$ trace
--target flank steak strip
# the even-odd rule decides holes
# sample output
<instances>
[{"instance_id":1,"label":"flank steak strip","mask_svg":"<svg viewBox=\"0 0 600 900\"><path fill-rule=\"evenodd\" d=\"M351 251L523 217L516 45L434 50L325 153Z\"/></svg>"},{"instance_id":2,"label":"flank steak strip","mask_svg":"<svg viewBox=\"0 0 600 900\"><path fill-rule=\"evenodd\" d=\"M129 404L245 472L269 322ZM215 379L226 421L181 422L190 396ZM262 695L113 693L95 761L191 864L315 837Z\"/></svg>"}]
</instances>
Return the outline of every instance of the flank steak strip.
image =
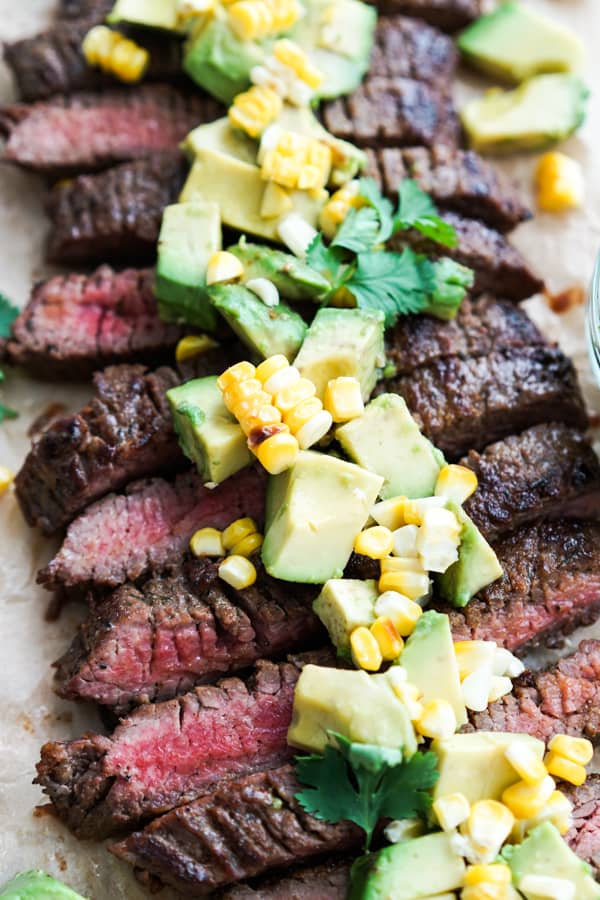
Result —
<instances>
[{"instance_id":1,"label":"flank steak strip","mask_svg":"<svg viewBox=\"0 0 600 900\"><path fill-rule=\"evenodd\" d=\"M376 4L381 13L389 14L399 13L408 16L412 16L425 21L434 26L446 31L453 32L464 27L483 13L482 0L380 0Z\"/></svg>"},{"instance_id":2,"label":"flank steak strip","mask_svg":"<svg viewBox=\"0 0 600 900\"><path fill-rule=\"evenodd\" d=\"M600 774L590 774L583 785L575 787L567 784L561 785L561 789L566 793L573 805L573 826L566 836L566 840L577 855L592 866L597 876L600 869Z\"/></svg>"},{"instance_id":3,"label":"flank steak strip","mask_svg":"<svg viewBox=\"0 0 600 900\"><path fill-rule=\"evenodd\" d=\"M374 38L374 43L367 78L379 77L386 78L408 78L423 82L446 92L455 75L458 62L458 54L452 39L421 21L402 16L378 17Z\"/></svg>"}]
</instances>

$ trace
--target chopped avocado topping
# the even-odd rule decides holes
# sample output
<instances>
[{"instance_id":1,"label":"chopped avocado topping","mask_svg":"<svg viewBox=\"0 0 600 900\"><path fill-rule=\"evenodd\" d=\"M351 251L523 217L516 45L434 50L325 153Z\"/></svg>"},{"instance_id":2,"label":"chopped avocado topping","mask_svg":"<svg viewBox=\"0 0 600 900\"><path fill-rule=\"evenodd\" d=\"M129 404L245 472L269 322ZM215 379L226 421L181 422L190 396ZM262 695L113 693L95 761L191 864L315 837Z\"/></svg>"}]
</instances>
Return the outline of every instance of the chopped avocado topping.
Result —
<instances>
[{"instance_id":1,"label":"chopped avocado topping","mask_svg":"<svg viewBox=\"0 0 600 900\"><path fill-rule=\"evenodd\" d=\"M575 74L550 74L534 77L511 91L494 90L467 103L461 111L461 118L472 148L483 153L507 153L522 150L535 150L542 149L568 137L581 126L585 118L586 104L589 92L582 80Z\"/></svg>"},{"instance_id":2,"label":"chopped avocado topping","mask_svg":"<svg viewBox=\"0 0 600 900\"><path fill-rule=\"evenodd\" d=\"M266 278L273 282L284 299L291 301L300 301L308 299L317 300L329 290L330 284L325 277L301 260L292 255L267 246L251 243L242 238L239 243L229 248L229 252L233 253L244 265L246 281L255 278Z\"/></svg>"},{"instance_id":3,"label":"chopped avocado topping","mask_svg":"<svg viewBox=\"0 0 600 900\"><path fill-rule=\"evenodd\" d=\"M232 329L251 350L254 355L264 359L276 354L282 354L290 360L294 358L303 341L307 328L306 324L300 315L283 303L271 307L267 306L256 295L241 284L216 284L209 289L210 302L218 310Z\"/></svg>"},{"instance_id":4,"label":"chopped avocado topping","mask_svg":"<svg viewBox=\"0 0 600 900\"><path fill-rule=\"evenodd\" d=\"M458 668L448 616L429 609L418 620L414 630L408 639L400 659L401 664L407 673L409 682L414 683L423 695L424 702L436 699L445 699L451 704L456 716L458 727L467 723L466 707L463 700Z\"/></svg>"},{"instance_id":5,"label":"chopped avocado topping","mask_svg":"<svg viewBox=\"0 0 600 900\"><path fill-rule=\"evenodd\" d=\"M375 621L374 605L379 594L376 581L372 580L344 579L329 579L313 604L314 611L321 620L328 631L331 640L340 655L350 656L350 636L353 630L360 626L369 626Z\"/></svg>"},{"instance_id":6,"label":"chopped avocado topping","mask_svg":"<svg viewBox=\"0 0 600 900\"><path fill-rule=\"evenodd\" d=\"M221 230L219 208L217 203L198 201L169 205L164 211L158 246L158 259L156 273L156 292L161 317L169 321L183 321L207 331L214 331L218 319L208 300L206 289L206 268L211 255L221 249Z\"/></svg>"},{"instance_id":7,"label":"chopped avocado topping","mask_svg":"<svg viewBox=\"0 0 600 900\"><path fill-rule=\"evenodd\" d=\"M264 49L255 41L244 41L237 37L228 25L227 21L217 17L202 17L186 43L183 64L183 68L190 78L215 97L227 105L231 104L235 96L249 86L251 68L264 63Z\"/></svg>"},{"instance_id":8,"label":"chopped avocado topping","mask_svg":"<svg viewBox=\"0 0 600 900\"><path fill-rule=\"evenodd\" d=\"M381 492L383 498L405 496L411 499L432 496L444 460L442 455L421 432L409 411L403 398L395 394L383 394L369 403L365 409L364 415L338 428L336 436L346 454L356 463L384 477L384 486Z\"/></svg>"},{"instance_id":9,"label":"chopped avocado topping","mask_svg":"<svg viewBox=\"0 0 600 900\"><path fill-rule=\"evenodd\" d=\"M582 42L572 31L554 22L518 0L506 0L492 12L478 19L458 37L458 47L469 62L492 75L519 83L535 75L576 70L583 63L584 51Z\"/></svg>"},{"instance_id":10,"label":"chopped avocado topping","mask_svg":"<svg viewBox=\"0 0 600 900\"><path fill-rule=\"evenodd\" d=\"M51 876L39 870L32 870L18 875L0 890L0 899L5 900L86 900L82 896Z\"/></svg>"},{"instance_id":11,"label":"chopped avocado topping","mask_svg":"<svg viewBox=\"0 0 600 900\"><path fill-rule=\"evenodd\" d=\"M356 377L360 382L363 398L367 400L376 383L378 366L382 365L384 357L383 334L383 316L380 312L355 309L345 309L323 308L317 313L308 331L301 349L294 363L302 375L315 383L318 397L322 400L329 381L340 376Z\"/></svg>"},{"instance_id":12,"label":"chopped avocado topping","mask_svg":"<svg viewBox=\"0 0 600 900\"><path fill-rule=\"evenodd\" d=\"M115 5L105 21L112 23L125 23L169 30L177 30L178 22L178 0L116 0Z\"/></svg>"},{"instance_id":13,"label":"chopped avocado topping","mask_svg":"<svg viewBox=\"0 0 600 900\"><path fill-rule=\"evenodd\" d=\"M462 526L458 560L444 573L437 577L437 585L440 596L449 603L458 607L465 607L474 595L479 591L502 576L503 571L495 552L474 523L459 505L449 501L447 506L457 517Z\"/></svg>"},{"instance_id":14,"label":"chopped avocado topping","mask_svg":"<svg viewBox=\"0 0 600 900\"><path fill-rule=\"evenodd\" d=\"M212 122L206 123L196 127L188 134L183 143L182 147L192 161L197 154L204 150L208 150L231 157L252 165L256 164L257 148L256 143L242 131L232 127L227 117L223 117Z\"/></svg>"},{"instance_id":15,"label":"chopped avocado topping","mask_svg":"<svg viewBox=\"0 0 600 900\"><path fill-rule=\"evenodd\" d=\"M340 578L351 554L355 538L364 525L383 482L382 478L350 463L325 454L312 451L301 451L295 464L286 471L269 479L267 494L265 538L262 550L262 558L268 574L286 581L321 584L332 578Z\"/></svg>"},{"instance_id":16,"label":"chopped avocado topping","mask_svg":"<svg viewBox=\"0 0 600 900\"><path fill-rule=\"evenodd\" d=\"M195 463L202 478L208 482L220 483L233 474L252 463L253 457L247 446L246 437L233 416L226 408L215 375L193 380L169 390L167 396L173 417L174 425L183 451L190 460Z\"/></svg>"}]
</instances>

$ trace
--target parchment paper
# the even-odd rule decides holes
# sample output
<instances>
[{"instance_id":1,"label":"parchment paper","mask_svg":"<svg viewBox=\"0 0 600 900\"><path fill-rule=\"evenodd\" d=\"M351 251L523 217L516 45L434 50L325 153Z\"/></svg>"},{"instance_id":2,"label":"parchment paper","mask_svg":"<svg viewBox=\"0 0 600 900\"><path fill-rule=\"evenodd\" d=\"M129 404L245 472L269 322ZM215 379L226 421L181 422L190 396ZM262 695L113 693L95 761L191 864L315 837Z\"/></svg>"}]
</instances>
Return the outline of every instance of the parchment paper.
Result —
<instances>
[{"instance_id":1,"label":"parchment paper","mask_svg":"<svg viewBox=\"0 0 600 900\"><path fill-rule=\"evenodd\" d=\"M39 789L31 785L40 746L46 740L73 737L101 725L94 711L58 700L51 690L51 664L69 644L80 610L70 607L56 624L43 619L50 595L35 586L35 572L49 559L54 546L24 525L12 492L0 500L0 885L20 870L38 866L54 874L92 900L147 897L134 880L128 867L109 856L100 844L78 842L50 816L34 817L33 808L44 800ZM577 29L589 47L588 84L596 89L585 128L563 148L583 163L586 182L586 209L562 215L540 215L517 230L512 238L534 266L544 275L551 292L588 284L596 252L600 247L600 11L597 0L531 0L532 5ZM42 244L47 227L41 206L42 185L36 178L8 168L0 170L0 290L22 306L26 301L32 280L49 273L42 263ZM90 393L89 386L42 383L28 379L23 373L10 372L4 400L20 410L20 419L0 426L0 463L17 471L29 446L27 427L49 402L60 401L75 410ZM549 337L559 341L566 352L576 359L590 411L600 415L600 390L594 386L586 355L583 306L562 315L552 314L544 297L527 301L528 310ZM47 23L51 7L49 0L0 0L0 37L3 41L35 33ZM530 196L535 157L522 156L499 163L516 179L524 193ZM469 75L456 88L459 99L489 83ZM7 71L0 69L0 101L13 98ZM600 636L600 624L586 631ZM577 642L576 634L562 652Z\"/></svg>"}]
</instances>

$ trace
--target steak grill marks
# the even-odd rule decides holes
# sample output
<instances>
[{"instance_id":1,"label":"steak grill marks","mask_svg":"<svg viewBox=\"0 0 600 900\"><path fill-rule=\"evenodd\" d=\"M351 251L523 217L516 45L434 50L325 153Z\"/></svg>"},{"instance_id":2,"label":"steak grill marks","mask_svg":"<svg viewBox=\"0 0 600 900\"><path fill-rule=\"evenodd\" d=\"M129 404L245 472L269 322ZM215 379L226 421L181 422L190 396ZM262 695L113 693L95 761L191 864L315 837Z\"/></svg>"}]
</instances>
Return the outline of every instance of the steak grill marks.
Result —
<instances>
[{"instance_id":1,"label":"steak grill marks","mask_svg":"<svg viewBox=\"0 0 600 900\"><path fill-rule=\"evenodd\" d=\"M464 27L482 14L482 0L382 0L376 4L381 11L387 14L398 13L419 18L438 28L452 32Z\"/></svg>"},{"instance_id":2,"label":"steak grill marks","mask_svg":"<svg viewBox=\"0 0 600 900\"><path fill-rule=\"evenodd\" d=\"M435 29L419 21L401 16L379 17L375 30L374 43L367 78L379 77L388 79L409 78L426 83L446 91L455 74L458 61L458 54L452 40Z\"/></svg>"}]
</instances>

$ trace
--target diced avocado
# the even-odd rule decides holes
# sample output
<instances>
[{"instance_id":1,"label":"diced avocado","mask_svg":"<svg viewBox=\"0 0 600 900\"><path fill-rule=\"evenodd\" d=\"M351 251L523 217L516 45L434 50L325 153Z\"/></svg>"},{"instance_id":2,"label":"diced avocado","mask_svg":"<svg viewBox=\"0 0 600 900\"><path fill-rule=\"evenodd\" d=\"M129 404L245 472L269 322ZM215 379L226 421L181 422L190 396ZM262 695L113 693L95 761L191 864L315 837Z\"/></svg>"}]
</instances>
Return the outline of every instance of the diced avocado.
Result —
<instances>
[{"instance_id":1,"label":"diced avocado","mask_svg":"<svg viewBox=\"0 0 600 900\"><path fill-rule=\"evenodd\" d=\"M466 707L463 700L458 668L448 616L429 609L418 620L414 630L408 639L400 658L400 663L407 673L409 681L416 685L422 693L425 701L441 698L447 700L452 706L455 712L458 726L464 725L467 721Z\"/></svg>"},{"instance_id":2,"label":"diced avocado","mask_svg":"<svg viewBox=\"0 0 600 900\"><path fill-rule=\"evenodd\" d=\"M378 852L359 859L353 866L348 900L424 900L428 897L437 897L459 889L462 885L466 868L464 859L453 850L450 834L438 832L386 847Z\"/></svg>"},{"instance_id":3,"label":"diced avocado","mask_svg":"<svg viewBox=\"0 0 600 900\"><path fill-rule=\"evenodd\" d=\"M431 496L444 460L442 455L422 433L409 411L403 398L395 394L382 394L368 404L363 415L339 427L336 432L336 436L346 454L356 463L384 477L384 486L380 494L384 499L397 496L416 498Z\"/></svg>"},{"instance_id":4,"label":"diced avocado","mask_svg":"<svg viewBox=\"0 0 600 900\"><path fill-rule=\"evenodd\" d=\"M242 238L239 243L229 248L229 252L233 253L244 265L246 281L255 278L267 278L273 282L284 299L294 301L319 298L330 289L330 282L322 275L303 261L292 255L267 246L251 243Z\"/></svg>"},{"instance_id":5,"label":"diced avocado","mask_svg":"<svg viewBox=\"0 0 600 900\"><path fill-rule=\"evenodd\" d=\"M291 361L295 356L302 343L308 326L299 314L283 303L273 307L266 306L258 296L240 284L213 285L209 290L210 301L224 318L232 329L255 355L263 359L276 354L283 354Z\"/></svg>"},{"instance_id":6,"label":"diced avocado","mask_svg":"<svg viewBox=\"0 0 600 900\"><path fill-rule=\"evenodd\" d=\"M522 879L529 875L538 875L567 881L575 886L574 897L578 900L598 900L600 896L600 885L593 879L590 866L577 856L569 847L555 826L547 821L534 828L520 844L505 846L501 854L502 858L510 867L515 885L527 900L538 900L538 896L521 887Z\"/></svg>"},{"instance_id":7,"label":"diced avocado","mask_svg":"<svg viewBox=\"0 0 600 900\"><path fill-rule=\"evenodd\" d=\"M516 742L526 744L540 759L544 757L545 747L543 742L526 734L514 734L502 732L477 732L473 733L457 734L445 739L437 739L432 742L431 748L439 757L439 777L434 790L434 799L457 792L464 794L471 804L482 799L491 799L500 800L505 789L519 780L519 776L505 757L505 750Z\"/></svg>"},{"instance_id":8,"label":"diced avocado","mask_svg":"<svg viewBox=\"0 0 600 900\"><path fill-rule=\"evenodd\" d=\"M539 150L565 139L580 127L585 118L587 100L589 92L582 80L575 74L552 74L536 76L511 91L493 90L467 103L460 113L471 147L482 153L508 153L523 150Z\"/></svg>"},{"instance_id":9,"label":"diced avocado","mask_svg":"<svg viewBox=\"0 0 600 900\"><path fill-rule=\"evenodd\" d=\"M304 342L294 364L304 376L315 383L318 398L323 399L329 380L342 376L351 376L359 379L364 400L368 399L377 381L378 369L384 358L383 335L384 331L383 313L368 310L324 308L319 310L308 331Z\"/></svg>"},{"instance_id":10,"label":"diced avocado","mask_svg":"<svg viewBox=\"0 0 600 900\"><path fill-rule=\"evenodd\" d=\"M242 131L232 127L227 117L223 117L212 122L197 126L186 137L182 145L183 149L193 161L196 155L203 150L208 150L234 158L252 165L256 165L257 144Z\"/></svg>"},{"instance_id":11,"label":"diced avocado","mask_svg":"<svg viewBox=\"0 0 600 900\"><path fill-rule=\"evenodd\" d=\"M458 560L444 573L436 577L438 592L443 599L457 607L464 607L478 591L495 581L503 575L503 571L495 552L474 523L459 505L449 501L447 506L457 517L462 526Z\"/></svg>"},{"instance_id":12,"label":"diced avocado","mask_svg":"<svg viewBox=\"0 0 600 900\"><path fill-rule=\"evenodd\" d=\"M137 25L170 30L178 30L178 8L177 0L116 0L114 7L107 17L107 21L111 23L123 22Z\"/></svg>"},{"instance_id":13,"label":"diced avocado","mask_svg":"<svg viewBox=\"0 0 600 900\"><path fill-rule=\"evenodd\" d=\"M346 579L329 579L313 604L313 609L328 631L330 639L341 655L350 656L350 635L355 628L361 626L370 626L375 620L374 605L379 593L376 581L372 580Z\"/></svg>"},{"instance_id":14,"label":"diced avocado","mask_svg":"<svg viewBox=\"0 0 600 900\"><path fill-rule=\"evenodd\" d=\"M5 900L86 900L82 896L51 876L39 870L32 870L18 875L0 890L0 899Z\"/></svg>"},{"instance_id":15,"label":"diced avocado","mask_svg":"<svg viewBox=\"0 0 600 900\"><path fill-rule=\"evenodd\" d=\"M313 451L301 451L295 464L282 474L270 477L267 492L265 537L262 549L262 558L268 574L286 581L323 584L329 579L341 577L351 554L355 538L364 525L383 482L382 478L359 467L331 456Z\"/></svg>"},{"instance_id":16,"label":"diced avocado","mask_svg":"<svg viewBox=\"0 0 600 900\"><path fill-rule=\"evenodd\" d=\"M402 749L405 756L411 756L417 749L415 733L405 706L396 696L390 682L385 675L368 675L365 671L326 668L310 664L303 668L295 689L292 720L288 733L288 743L309 752L322 753L329 740L327 730L338 732L352 741Z\"/></svg>"},{"instance_id":17,"label":"diced avocado","mask_svg":"<svg viewBox=\"0 0 600 900\"><path fill-rule=\"evenodd\" d=\"M475 66L495 76L519 83L537 74L577 70L582 63L585 55L582 41L574 32L547 18L519 0L506 0L492 12L479 18L458 37L458 47L469 62Z\"/></svg>"},{"instance_id":18,"label":"diced avocado","mask_svg":"<svg viewBox=\"0 0 600 900\"><path fill-rule=\"evenodd\" d=\"M219 483L253 462L253 456L248 448L245 435L233 416L226 408L215 375L193 380L169 390L167 396L180 444L185 455L195 463L202 478L207 482Z\"/></svg>"},{"instance_id":19,"label":"diced avocado","mask_svg":"<svg viewBox=\"0 0 600 900\"><path fill-rule=\"evenodd\" d=\"M158 246L158 256L155 287L161 317L169 321L182 321L207 331L214 331L218 318L208 300L206 289L206 268L210 256L221 248L221 230L219 208L217 203L197 201L169 205L164 211Z\"/></svg>"},{"instance_id":20,"label":"diced avocado","mask_svg":"<svg viewBox=\"0 0 600 900\"><path fill-rule=\"evenodd\" d=\"M218 17L211 17L199 22L186 43L183 62L183 68L190 78L223 103L230 105L236 95L250 87L250 69L264 62L265 54L263 49L257 42L240 40L229 27L227 21Z\"/></svg>"}]
</instances>

